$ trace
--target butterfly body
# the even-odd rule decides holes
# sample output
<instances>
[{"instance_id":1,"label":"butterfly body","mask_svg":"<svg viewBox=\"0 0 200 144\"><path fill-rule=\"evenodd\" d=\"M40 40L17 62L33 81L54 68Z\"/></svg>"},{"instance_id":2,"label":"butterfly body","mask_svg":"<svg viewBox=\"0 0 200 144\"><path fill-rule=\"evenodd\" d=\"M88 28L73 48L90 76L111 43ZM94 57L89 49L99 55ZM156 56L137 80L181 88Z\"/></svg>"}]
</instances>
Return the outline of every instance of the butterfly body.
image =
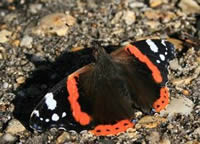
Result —
<instances>
[{"instance_id":1,"label":"butterfly body","mask_svg":"<svg viewBox=\"0 0 200 144\"><path fill-rule=\"evenodd\" d=\"M125 131L128 128L134 125L131 121L136 110L140 110L148 114L154 109L158 112L164 108L169 102L169 95L166 86L168 70L167 69L169 60L173 58L174 52L174 48L172 44L163 40L145 40L129 44L122 48L120 48L110 54L106 53L104 49L98 46L95 47L96 49L94 56L96 60L92 63L85 66L72 73L49 92L45 96L44 98L32 113L30 121L31 127L37 130L47 129L53 127L68 129L74 128L76 126L88 127L93 129L91 132L96 135L110 135Z\"/></svg>"}]
</instances>

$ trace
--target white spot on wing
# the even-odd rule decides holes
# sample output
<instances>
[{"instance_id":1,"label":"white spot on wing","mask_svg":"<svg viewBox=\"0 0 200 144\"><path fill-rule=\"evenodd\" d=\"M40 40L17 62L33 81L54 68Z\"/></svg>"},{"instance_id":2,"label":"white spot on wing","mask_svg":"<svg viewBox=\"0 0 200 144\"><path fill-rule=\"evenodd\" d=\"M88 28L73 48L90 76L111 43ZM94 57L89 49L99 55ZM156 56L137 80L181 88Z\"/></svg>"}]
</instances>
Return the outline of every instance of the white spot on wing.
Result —
<instances>
[{"instance_id":1,"label":"white spot on wing","mask_svg":"<svg viewBox=\"0 0 200 144\"><path fill-rule=\"evenodd\" d=\"M51 119L53 120L51 121L58 121L59 120L59 116L58 115L54 113L55 114L53 114Z\"/></svg>"},{"instance_id":2,"label":"white spot on wing","mask_svg":"<svg viewBox=\"0 0 200 144\"><path fill-rule=\"evenodd\" d=\"M161 60L164 61L165 60L165 56L162 54L159 55Z\"/></svg>"},{"instance_id":3,"label":"white spot on wing","mask_svg":"<svg viewBox=\"0 0 200 144\"><path fill-rule=\"evenodd\" d=\"M49 119L45 119L45 122L49 122L50 120Z\"/></svg>"},{"instance_id":4,"label":"white spot on wing","mask_svg":"<svg viewBox=\"0 0 200 144\"><path fill-rule=\"evenodd\" d=\"M161 42L166 48L166 45L165 40L162 40Z\"/></svg>"},{"instance_id":5,"label":"white spot on wing","mask_svg":"<svg viewBox=\"0 0 200 144\"><path fill-rule=\"evenodd\" d=\"M148 39L146 41L152 51L156 53L158 52L158 48L154 42L152 40Z\"/></svg>"},{"instance_id":6,"label":"white spot on wing","mask_svg":"<svg viewBox=\"0 0 200 144\"><path fill-rule=\"evenodd\" d=\"M43 121L43 118L40 118L41 121Z\"/></svg>"},{"instance_id":7,"label":"white spot on wing","mask_svg":"<svg viewBox=\"0 0 200 144\"><path fill-rule=\"evenodd\" d=\"M31 115L32 118L33 115L37 115L35 116L39 117L39 111L38 110L34 110Z\"/></svg>"},{"instance_id":8,"label":"white spot on wing","mask_svg":"<svg viewBox=\"0 0 200 144\"><path fill-rule=\"evenodd\" d=\"M62 118L66 116L66 112L63 112L62 114Z\"/></svg>"},{"instance_id":9,"label":"white spot on wing","mask_svg":"<svg viewBox=\"0 0 200 144\"><path fill-rule=\"evenodd\" d=\"M53 93L47 93L45 96L45 102L48 108L48 109L53 110L55 109L57 104L56 100L54 100L53 95Z\"/></svg>"},{"instance_id":10,"label":"white spot on wing","mask_svg":"<svg viewBox=\"0 0 200 144\"><path fill-rule=\"evenodd\" d=\"M156 60L157 63L160 63L160 60Z\"/></svg>"},{"instance_id":11,"label":"white spot on wing","mask_svg":"<svg viewBox=\"0 0 200 144\"><path fill-rule=\"evenodd\" d=\"M166 55L169 53L165 52L165 56Z\"/></svg>"}]
</instances>

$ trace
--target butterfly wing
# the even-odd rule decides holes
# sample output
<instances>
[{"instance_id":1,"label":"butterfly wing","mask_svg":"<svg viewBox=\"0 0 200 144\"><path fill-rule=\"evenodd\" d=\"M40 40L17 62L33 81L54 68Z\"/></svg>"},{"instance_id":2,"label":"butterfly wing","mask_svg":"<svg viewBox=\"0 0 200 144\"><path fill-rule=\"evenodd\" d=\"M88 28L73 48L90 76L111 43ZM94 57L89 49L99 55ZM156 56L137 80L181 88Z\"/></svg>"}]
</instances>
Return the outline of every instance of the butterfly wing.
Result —
<instances>
[{"instance_id":1,"label":"butterfly wing","mask_svg":"<svg viewBox=\"0 0 200 144\"><path fill-rule=\"evenodd\" d=\"M42 131L53 127L56 127L60 129L74 129L77 125L74 120L72 115L71 114L70 105L67 99L68 95L68 93L66 87L66 78L65 78L50 90L44 97L36 107L33 111L30 118L30 126L34 129L38 131Z\"/></svg>"},{"instance_id":2,"label":"butterfly wing","mask_svg":"<svg viewBox=\"0 0 200 144\"><path fill-rule=\"evenodd\" d=\"M109 56L105 53L100 56L100 60L94 64L88 65L78 70L70 75L53 88L50 92L45 95L44 99L40 102L31 115L30 123L31 127L39 131L47 128L54 127L68 129L76 129L77 125L88 126L92 122L97 125L92 132L97 135L117 134L117 133L125 130L134 125L129 121L133 116L134 110L139 109L148 113L154 107L158 111L168 104L168 91L164 86L167 81L168 70L167 72L168 61L173 57L173 47L169 42L158 40L152 40L150 41L141 41L128 45L124 48L119 49L115 51ZM154 48L156 44L158 48ZM153 41L154 46L151 45Z\"/></svg>"},{"instance_id":3,"label":"butterfly wing","mask_svg":"<svg viewBox=\"0 0 200 144\"><path fill-rule=\"evenodd\" d=\"M165 85L168 80L168 69L169 61L174 58L175 54L175 49L173 45L169 42L165 40L153 39L146 39L148 40L143 40L132 43L131 44L138 48L141 52L142 53L148 57L148 58L159 70L163 79L161 83L160 84L161 86L165 86Z\"/></svg>"}]
</instances>

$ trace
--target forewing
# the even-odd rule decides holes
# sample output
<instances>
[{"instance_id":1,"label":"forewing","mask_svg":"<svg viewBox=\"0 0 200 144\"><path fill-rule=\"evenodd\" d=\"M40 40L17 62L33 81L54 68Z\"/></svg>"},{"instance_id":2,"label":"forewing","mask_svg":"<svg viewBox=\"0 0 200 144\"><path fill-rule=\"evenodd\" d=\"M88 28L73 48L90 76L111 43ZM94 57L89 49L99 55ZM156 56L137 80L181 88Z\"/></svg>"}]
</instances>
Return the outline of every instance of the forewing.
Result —
<instances>
[{"instance_id":1,"label":"forewing","mask_svg":"<svg viewBox=\"0 0 200 144\"><path fill-rule=\"evenodd\" d=\"M173 45L169 42L165 40L153 39L146 39L148 40L143 40L131 43L131 44L135 46L145 55L146 55L155 66L158 67L158 68L161 73L163 79L161 83L159 83L163 86L165 85L168 80L168 76L167 78L168 73L168 69L169 61L174 58L175 54L175 49Z\"/></svg>"},{"instance_id":2,"label":"forewing","mask_svg":"<svg viewBox=\"0 0 200 144\"><path fill-rule=\"evenodd\" d=\"M67 99L68 95L68 93L66 87L66 78L65 78L50 90L44 97L36 107L33 111L30 118L30 126L34 129L38 131L43 131L50 128L55 127L61 129L68 129L75 128L77 124L75 122L71 114L71 111L69 103Z\"/></svg>"}]
</instances>

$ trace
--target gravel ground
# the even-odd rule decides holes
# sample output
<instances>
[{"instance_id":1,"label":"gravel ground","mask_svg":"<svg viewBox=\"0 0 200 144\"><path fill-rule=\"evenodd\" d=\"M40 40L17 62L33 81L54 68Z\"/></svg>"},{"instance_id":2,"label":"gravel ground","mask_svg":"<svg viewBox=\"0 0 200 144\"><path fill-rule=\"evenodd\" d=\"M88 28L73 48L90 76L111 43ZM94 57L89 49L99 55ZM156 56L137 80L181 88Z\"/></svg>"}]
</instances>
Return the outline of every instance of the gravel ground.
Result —
<instances>
[{"instance_id":1,"label":"gravel ground","mask_svg":"<svg viewBox=\"0 0 200 144\"><path fill-rule=\"evenodd\" d=\"M0 143L83 143L93 144L94 143L110 144L117 143L140 143L144 144L148 143L177 144L183 143L192 144L200 144L200 48L199 44L200 34L200 0L149 0L76 0L0 0L0 79L1 83L0 88ZM30 114L36 104L48 90L66 75L70 73L91 61L91 49L84 48L92 48L92 40L100 40L104 46L113 45L122 45L128 42L151 37L156 38L165 38L175 44L176 48L177 56L170 66L169 85L172 99L182 99L186 100L187 110L179 107L184 103L175 102L173 110L179 109L181 114L174 114L169 117L158 117L159 114L150 117L151 121L146 117L142 118L145 122L139 121L135 128L130 129L126 132L122 133L117 136L101 137L97 137L92 135L85 130L79 133L73 130L64 132L52 129L43 133L35 133L29 128L28 123ZM68 53L72 51L78 51L75 53Z\"/></svg>"}]
</instances>

